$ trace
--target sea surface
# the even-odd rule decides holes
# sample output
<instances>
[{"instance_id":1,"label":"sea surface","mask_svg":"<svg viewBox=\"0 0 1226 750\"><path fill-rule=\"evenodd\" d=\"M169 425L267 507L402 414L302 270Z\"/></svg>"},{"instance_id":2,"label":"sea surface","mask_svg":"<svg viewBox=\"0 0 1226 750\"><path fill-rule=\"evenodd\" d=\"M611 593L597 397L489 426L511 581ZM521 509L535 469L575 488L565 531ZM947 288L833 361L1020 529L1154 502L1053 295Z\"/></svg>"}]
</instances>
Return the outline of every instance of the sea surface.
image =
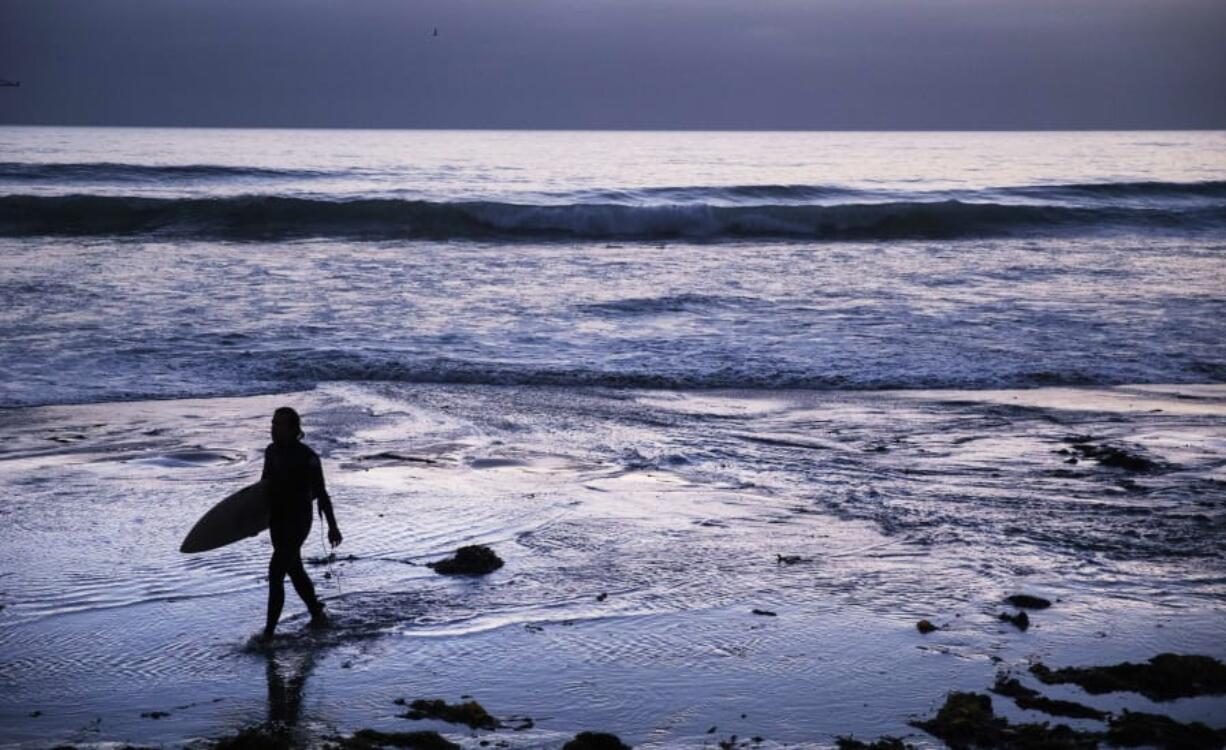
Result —
<instances>
[{"instance_id":1,"label":"sea surface","mask_svg":"<svg viewBox=\"0 0 1226 750\"><path fill-rule=\"evenodd\" d=\"M854 389L1220 382L1226 375L1223 245L1226 240L1226 133L651 133L330 131L0 128L0 405L253 393L353 380L443 383Z\"/></svg>"},{"instance_id":2,"label":"sea surface","mask_svg":"<svg viewBox=\"0 0 1226 750\"><path fill-rule=\"evenodd\" d=\"M556 748L580 730L612 731L639 748L833 747L838 736L902 736L922 748L942 745L907 722L934 714L948 690L985 690L1006 673L1052 697L1224 726L1226 695L1164 701L1038 685L1027 668L1142 661L1162 652L1226 655L1226 133L609 133L0 128L0 746L118 743L188 745L273 720L307 747L358 729L437 729L464 747ZM178 553L180 539L205 509L258 477L272 410L287 403L302 411L307 441L320 453L346 542L329 559L316 527L304 550L334 627L312 632L292 591L277 639L265 650L249 641L262 627L269 543L264 535L197 556ZM508 726L492 732L405 719L395 699L474 697ZM452 580L424 566L468 543L489 544L507 563L490 577ZM998 619L1017 592L1050 598L1025 631ZM1014 721L1053 721L994 695L994 709ZM1056 719L1092 731L1102 722Z\"/></svg>"}]
</instances>

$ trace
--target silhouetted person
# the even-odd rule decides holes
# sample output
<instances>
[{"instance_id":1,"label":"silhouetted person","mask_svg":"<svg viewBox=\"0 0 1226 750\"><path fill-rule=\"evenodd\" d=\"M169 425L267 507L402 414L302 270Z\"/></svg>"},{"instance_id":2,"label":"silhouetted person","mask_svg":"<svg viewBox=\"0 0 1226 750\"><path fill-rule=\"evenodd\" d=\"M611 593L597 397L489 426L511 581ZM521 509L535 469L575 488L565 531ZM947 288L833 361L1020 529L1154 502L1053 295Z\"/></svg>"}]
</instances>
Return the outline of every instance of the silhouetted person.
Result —
<instances>
[{"instance_id":1,"label":"silhouetted person","mask_svg":"<svg viewBox=\"0 0 1226 750\"><path fill-rule=\"evenodd\" d=\"M269 567L269 593L266 626L262 635L266 641L274 634L284 603L284 577L289 575L296 591L310 611L312 626L327 624L323 605L317 598L314 587L303 566L300 550L312 527L312 501L317 499L321 516L325 517L329 526L328 538L333 548L342 542L342 536L336 522L331 502L325 486L320 459L312 449L301 441L303 434L298 413L290 407L281 407L275 411L272 422L272 443L266 448L262 477L270 503L270 535L274 550Z\"/></svg>"}]
</instances>

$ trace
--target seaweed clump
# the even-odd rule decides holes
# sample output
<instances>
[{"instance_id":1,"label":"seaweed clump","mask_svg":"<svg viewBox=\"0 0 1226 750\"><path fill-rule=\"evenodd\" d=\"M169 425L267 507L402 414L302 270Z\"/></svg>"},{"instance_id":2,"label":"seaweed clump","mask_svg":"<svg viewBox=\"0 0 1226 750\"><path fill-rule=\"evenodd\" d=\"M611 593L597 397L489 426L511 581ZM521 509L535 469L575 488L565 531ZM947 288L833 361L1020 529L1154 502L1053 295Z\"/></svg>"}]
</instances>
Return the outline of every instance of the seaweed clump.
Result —
<instances>
[{"instance_id":1,"label":"seaweed clump","mask_svg":"<svg viewBox=\"0 0 1226 750\"><path fill-rule=\"evenodd\" d=\"M159 748L155 748L152 746L144 746L124 745L118 747L117 750L160 750ZM52 746L50 750L78 750L77 746L69 744L62 744L58 745Z\"/></svg>"},{"instance_id":2,"label":"seaweed clump","mask_svg":"<svg viewBox=\"0 0 1226 750\"><path fill-rule=\"evenodd\" d=\"M1151 472L1159 468L1157 463L1143 456L1125 450L1116 446L1104 445L1095 445L1089 442L1073 442L1071 448L1083 458L1093 458L1101 465L1115 468L1119 468L1134 472Z\"/></svg>"},{"instance_id":3,"label":"seaweed clump","mask_svg":"<svg viewBox=\"0 0 1226 750\"><path fill-rule=\"evenodd\" d=\"M1226 664L1207 656L1162 653L1152 658L1146 663L1125 663L1100 667L1070 667L1053 670L1041 663L1032 664L1029 671L1045 684L1074 683L1090 694L1127 691L1138 693L1157 702L1192 696L1226 694Z\"/></svg>"},{"instance_id":4,"label":"seaweed clump","mask_svg":"<svg viewBox=\"0 0 1226 750\"><path fill-rule=\"evenodd\" d=\"M1041 748L1056 750L1087 750L1098 747L1098 738L1096 734L1079 732L1064 725L1051 726L1046 723L1011 724L1005 719L994 714L990 697L979 693L951 692L935 718L924 721L916 721L911 724L944 741L954 750L977 747L1016 750L1037 750Z\"/></svg>"},{"instance_id":5,"label":"seaweed clump","mask_svg":"<svg viewBox=\"0 0 1226 750\"><path fill-rule=\"evenodd\" d=\"M461 575L474 576L487 574L502 567L504 563L490 548L482 545L469 545L458 548L454 556L434 563L428 563L427 566L444 575Z\"/></svg>"},{"instance_id":6,"label":"seaweed clump","mask_svg":"<svg viewBox=\"0 0 1226 750\"><path fill-rule=\"evenodd\" d=\"M1160 715L1124 710L1122 714L1111 719L1106 739L1111 744L1124 747L1151 746L1182 750L1216 750L1226 745L1226 730L1216 730L1198 722L1185 724Z\"/></svg>"},{"instance_id":7,"label":"seaweed clump","mask_svg":"<svg viewBox=\"0 0 1226 750\"><path fill-rule=\"evenodd\" d=\"M578 734L563 746L563 750L631 750L630 746L623 743L618 736L610 733L584 731Z\"/></svg>"},{"instance_id":8,"label":"seaweed clump","mask_svg":"<svg viewBox=\"0 0 1226 750\"><path fill-rule=\"evenodd\" d=\"M395 732L382 732L371 729L361 729L350 737L338 737L330 747L336 750L377 750L385 747L408 748L415 750L457 750L460 746L447 740L438 733L433 731Z\"/></svg>"},{"instance_id":9,"label":"seaweed clump","mask_svg":"<svg viewBox=\"0 0 1226 750\"><path fill-rule=\"evenodd\" d=\"M890 736L884 736L870 743L863 742L850 736L838 736L836 740L836 747L840 750L913 750L914 746L909 744L903 743L901 739Z\"/></svg>"},{"instance_id":10,"label":"seaweed clump","mask_svg":"<svg viewBox=\"0 0 1226 750\"><path fill-rule=\"evenodd\" d=\"M269 724L243 728L234 735L217 740L213 746L214 750L289 750L297 746L287 729L281 726Z\"/></svg>"},{"instance_id":11,"label":"seaweed clump","mask_svg":"<svg viewBox=\"0 0 1226 750\"><path fill-rule=\"evenodd\" d=\"M1103 720L1107 718L1106 712L1075 702L1048 698L1033 689L1025 687L1016 678L1007 678L1003 675L997 677L991 692L1011 698L1022 709L1036 710L1055 716Z\"/></svg>"},{"instance_id":12,"label":"seaweed clump","mask_svg":"<svg viewBox=\"0 0 1226 750\"><path fill-rule=\"evenodd\" d=\"M453 704L448 704L440 699L417 699L408 704L410 710L401 716L412 720L435 719L451 723L464 724L474 729L497 729L500 725L499 721L487 712L485 708L475 701ZM399 705L405 705L404 698L394 701Z\"/></svg>"}]
</instances>

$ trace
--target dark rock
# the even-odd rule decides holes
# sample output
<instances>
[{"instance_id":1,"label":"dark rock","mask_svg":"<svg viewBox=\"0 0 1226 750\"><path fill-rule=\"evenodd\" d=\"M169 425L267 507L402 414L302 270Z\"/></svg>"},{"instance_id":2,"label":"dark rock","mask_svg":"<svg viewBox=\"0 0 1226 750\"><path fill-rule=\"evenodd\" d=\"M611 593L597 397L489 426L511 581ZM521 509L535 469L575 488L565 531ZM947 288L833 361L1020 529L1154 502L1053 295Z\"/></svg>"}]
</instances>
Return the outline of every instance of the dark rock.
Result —
<instances>
[{"instance_id":1,"label":"dark rock","mask_svg":"<svg viewBox=\"0 0 1226 750\"><path fill-rule=\"evenodd\" d=\"M1025 594L1017 594L1007 597L1005 601L1018 608L1033 609L1045 609L1051 606L1051 601L1044 598Z\"/></svg>"},{"instance_id":2,"label":"dark rock","mask_svg":"<svg viewBox=\"0 0 1226 750\"><path fill-rule=\"evenodd\" d=\"M1135 472L1142 472L1151 471L1157 468L1156 463L1142 456L1129 453L1121 449L1102 445L1094 456L1101 465L1121 468Z\"/></svg>"},{"instance_id":3,"label":"dark rock","mask_svg":"<svg viewBox=\"0 0 1226 750\"><path fill-rule=\"evenodd\" d=\"M922 619L916 623L916 629L922 634L926 634L938 630L939 628L926 619Z\"/></svg>"},{"instance_id":4,"label":"dark rock","mask_svg":"<svg viewBox=\"0 0 1226 750\"><path fill-rule=\"evenodd\" d=\"M1164 701L1193 696L1226 694L1226 664L1207 656L1162 653L1141 664L1128 662L1104 667L1073 667L1053 670L1039 662L1031 666L1030 671L1044 684L1074 683L1090 694L1126 691L1139 693L1154 701Z\"/></svg>"},{"instance_id":5,"label":"dark rock","mask_svg":"<svg viewBox=\"0 0 1226 750\"><path fill-rule=\"evenodd\" d=\"M1012 624L1022 631L1026 631L1030 625L1030 619L1025 611L1014 614L1002 613L997 618L1004 622L1008 622Z\"/></svg>"},{"instance_id":6,"label":"dark rock","mask_svg":"<svg viewBox=\"0 0 1226 750\"><path fill-rule=\"evenodd\" d=\"M1098 736L1093 733L1078 732L1065 725L1051 726L1047 723L1011 725L1006 719L994 715L990 696L976 693L953 692L948 695L944 704L933 719L911 722L915 726L946 742L952 750L976 747L1010 750L1033 750L1046 749L1077 750L1097 748Z\"/></svg>"},{"instance_id":7,"label":"dark rock","mask_svg":"<svg viewBox=\"0 0 1226 750\"><path fill-rule=\"evenodd\" d=\"M1011 698L1021 709L1036 710L1055 716L1104 720L1108 716L1105 712L1071 701L1050 699L1041 695L1038 691L1025 687L1016 679L1011 679L1001 675L997 679L992 689L993 693Z\"/></svg>"},{"instance_id":8,"label":"dark rock","mask_svg":"<svg viewBox=\"0 0 1226 750\"><path fill-rule=\"evenodd\" d=\"M836 747L840 750L913 750L914 745L903 743L901 739L889 736L884 736L870 743L863 742L850 736L838 736L836 740Z\"/></svg>"},{"instance_id":9,"label":"dark rock","mask_svg":"<svg viewBox=\"0 0 1226 750\"><path fill-rule=\"evenodd\" d=\"M410 748L416 750L458 750L460 746L447 740L435 731L394 732L382 732L370 729L362 729L350 737L335 738L332 747L341 750L377 750L385 747Z\"/></svg>"},{"instance_id":10,"label":"dark rock","mask_svg":"<svg viewBox=\"0 0 1226 750\"><path fill-rule=\"evenodd\" d=\"M752 611L752 614L761 616L765 616L776 617L777 613L767 610L754 608Z\"/></svg>"},{"instance_id":11,"label":"dark rock","mask_svg":"<svg viewBox=\"0 0 1226 750\"><path fill-rule=\"evenodd\" d=\"M46 439L63 444L67 444L87 439L86 436L82 434L77 434L68 434L56 436L52 436Z\"/></svg>"},{"instance_id":12,"label":"dark rock","mask_svg":"<svg viewBox=\"0 0 1226 750\"><path fill-rule=\"evenodd\" d=\"M949 694L935 718L924 721L912 722L916 726L943 740L955 748L971 745L990 745L1001 738L1008 722L995 716L989 696L973 693L954 692Z\"/></svg>"},{"instance_id":13,"label":"dark rock","mask_svg":"<svg viewBox=\"0 0 1226 750\"><path fill-rule=\"evenodd\" d=\"M1107 741L1116 746L1125 747L1147 746L1176 750L1217 750L1226 745L1226 730L1216 730L1198 722L1184 724L1165 716L1124 710L1120 716L1112 717L1106 737Z\"/></svg>"},{"instance_id":14,"label":"dark rock","mask_svg":"<svg viewBox=\"0 0 1226 750\"><path fill-rule=\"evenodd\" d=\"M482 545L470 545L459 548L454 556L434 563L426 564L438 573L448 575L463 575L474 576L487 574L502 567L504 563L491 549Z\"/></svg>"},{"instance_id":15,"label":"dark rock","mask_svg":"<svg viewBox=\"0 0 1226 750\"><path fill-rule=\"evenodd\" d=\"M630 750L630 746L624 744L615 734L585 731L578 734L563 746L563 750Z\"/></svg>"},{"instance_id":16,"label":"dark rock","mask_svg":"<svg viewBox=\"0 0 1226 750\"><path fill-rule=\"evenodd\" d=\"M495 729L499 727L499 721L492 716L476 700L457 704L449 704L439 699L428 700L418 699L409 704L409 711L401 716L412 720L435 719L451 723L464 724L474 729ZM402 698L399 705L403 705Z\"/></svg>"},{"instance_id":17,"label":"dark rock","mask_svg":"<svg viewBox=\"0 0 1226 750\"><path fill-rule=\"evenodd\" d=\"M151 746L121 745L116 747L116 750L160 750ZM76 746L68 744L62 744L51 747L51 750L77 750Z\"/></svg>"},{"instance_id":18,"label":"dark rock","mask_svg":"<svg viewBox=\"0 0 1226 750\"><path fill-rule=\"evenodd\" d=\"M1088 442L1077 442L1072 445L1072 449L1078 453L1083 458L1093 458L1101 465L1115 468L1119 468L1134 472L1146 472L1153 471L1159 468L1157 463L1138 454L1130 452L1120 447L1108 445L1098 445Z\"/></svg>"},{"instance_id":19,"label":"dark rock","mask_svg":"<svg viewBox=\"0 0 1226 750\"><path fill-rule=\"evenodd\" d=\"M1095 440L1094 435L1082 434L1080 435L1070 435L1062 439L1063 442L1073 444L1085 444L1090 443Z\"/></svg>"}]
</instances>

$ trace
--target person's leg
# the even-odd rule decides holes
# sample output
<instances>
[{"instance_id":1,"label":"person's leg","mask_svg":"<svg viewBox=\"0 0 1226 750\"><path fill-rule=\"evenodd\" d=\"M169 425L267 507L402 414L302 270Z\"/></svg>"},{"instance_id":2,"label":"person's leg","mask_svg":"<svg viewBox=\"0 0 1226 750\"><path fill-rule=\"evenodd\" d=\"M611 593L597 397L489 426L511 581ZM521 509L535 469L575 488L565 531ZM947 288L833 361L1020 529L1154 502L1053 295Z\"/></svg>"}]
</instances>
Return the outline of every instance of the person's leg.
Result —
<instances>
[{"instance_id":1,"label":"person's leg","mask_svg":"<svg viewBox=\"0 0 1226 750\"><path fill-rule=\"evenodd\" d=\"M284 603L285 594L284 587L284 579L287 572L286 556L284 552L274 547L274 551L270 561L268 578L269 582L269 591L265 632L264 637L271 637L275 631Z\"/></svg>"},{"instance_id":2,"label":"person's leg","mask_svg":"<svg viewBox=\"0 0 1226 750\"><path fill-rule=\"evenodd\" d=\"M290 555L287 555L287 570L296 592L305 604L313 617L318 617L324 608L318 599L312 582L306 572L302 561L300 548L295 548Z\"/></svg>"}]
</instances>

